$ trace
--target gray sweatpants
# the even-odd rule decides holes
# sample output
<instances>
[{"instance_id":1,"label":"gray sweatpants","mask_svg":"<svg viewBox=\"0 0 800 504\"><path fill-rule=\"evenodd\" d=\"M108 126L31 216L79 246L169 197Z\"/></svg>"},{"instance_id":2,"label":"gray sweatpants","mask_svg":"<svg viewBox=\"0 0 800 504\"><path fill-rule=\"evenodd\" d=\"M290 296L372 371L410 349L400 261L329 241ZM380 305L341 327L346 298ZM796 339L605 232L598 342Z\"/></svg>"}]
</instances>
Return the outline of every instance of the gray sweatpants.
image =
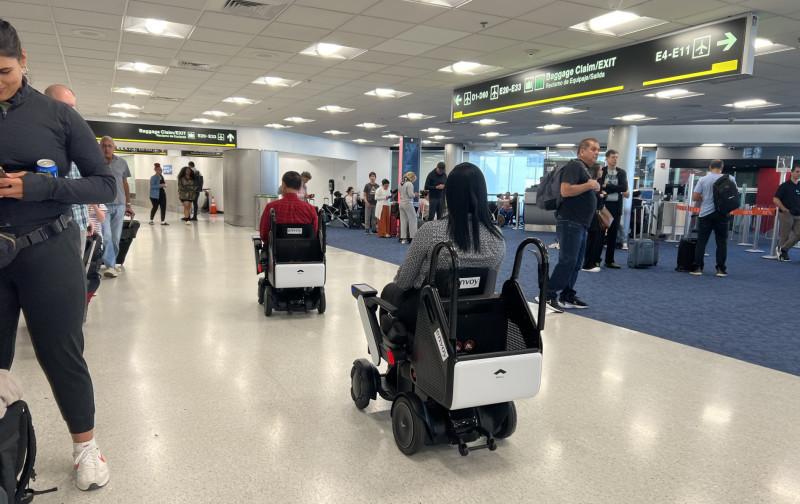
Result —
<instances>
[{"instance_id":1,"label":"gray sweatpants","mask_svg":"<svg viewBox=\"0 0 800 504\"><path fill-rule=\"evenodd\" d=\"M414 239L417 232L417 216L413 204L401 204L399 205L400 221L400 238L404 240L409 238Z\"/></svg>"}]
</instances>

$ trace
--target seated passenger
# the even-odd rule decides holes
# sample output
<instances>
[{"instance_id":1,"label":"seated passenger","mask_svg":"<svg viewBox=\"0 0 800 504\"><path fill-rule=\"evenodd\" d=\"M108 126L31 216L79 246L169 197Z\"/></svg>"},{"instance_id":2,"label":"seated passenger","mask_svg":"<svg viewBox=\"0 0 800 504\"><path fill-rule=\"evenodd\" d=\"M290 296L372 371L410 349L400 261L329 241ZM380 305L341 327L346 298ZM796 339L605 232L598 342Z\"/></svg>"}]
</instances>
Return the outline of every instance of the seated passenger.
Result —
<instances>
[{"instance_id":1,"label":"seated passenger","mask_svg":"<svg viewBox=\"0 0 800 504\"><path fill-rule=\"evenodd\" d=\"M261 217L259 229L264 248L267 249L270 226L270 210L275 210L277 224L313 224L314 232L318 232L318 216L315 206L299 199L298 194L302 186L302 180L300 174L294 171L288 171L283 176L280 191L282 195L280 199L267 204Z\"/></svg>"},{"instance_id":2,"label":"seated passenger","mask_svg":"<svg viewBox=\"0 0 800 504\"><path fill-rule=\"evenodd\" d=\"M398 308L398 316L408 330L413 332L415 328L419 293L429 271L431 254L436 244L445 241L451 241L458 252L460 268L485 268L498 271L505 256L505 242L501 231L493 224L487 205L487 191L485 179L479 168L473 164L467 162L457 165L448 176L446 198L448 214L445 218L428 222L418 230L416 237L411 244L403 264L399 268L394 281L384 288L381 297ZM447 269L450 264L447 252L443 251L440 256L439 269Z\"/></svg>"}]
</instances>

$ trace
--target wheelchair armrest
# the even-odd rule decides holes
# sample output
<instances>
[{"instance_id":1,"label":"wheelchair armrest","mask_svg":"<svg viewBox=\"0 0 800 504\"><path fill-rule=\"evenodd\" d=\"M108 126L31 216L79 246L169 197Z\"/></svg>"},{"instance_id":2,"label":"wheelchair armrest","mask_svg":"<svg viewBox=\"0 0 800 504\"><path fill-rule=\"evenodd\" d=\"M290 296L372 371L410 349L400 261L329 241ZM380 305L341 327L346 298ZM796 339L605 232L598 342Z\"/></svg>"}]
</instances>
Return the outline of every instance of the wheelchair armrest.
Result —
<instances>
[{"instance_id":1,"label":"wheelchair armrest","mask_svg":"<svg viewBox=\"0 0 800 504\"><path fill-rule=\"evenodd\" d=\"M366 284L352 284L351 287L351 293L355 299L359 297L359 296L363 296L365 299L377 296L378 293L376 289Z\"/></svg>"},{"instance_id":2,"label":"wheelchair armrest","mask_svg":"<svg viewBox=\"0 0 800 504\"><path fill-rule=\"evenodd\" d=\"M399 308L377 296L378 293L376 289L366 284L353 284L351 287L351 292L354 298L363 297L367 307L372 308L378 306L390 314L395 315Z\"/></svg>"},{"instance_id":3,"label":"wheelchair armrest","mask_svg":"<svg viewBox=\"0 0 800 504\"><path fill-rule=\"evenodd\" d=\"M252 235L251 238L253 242L254 248L255 246L258 250L259 249L263 248L263 242L260 236L261 235Z\"/></svg>"},{"instance_id":4,"label":"wheelchair armrest","mask_svg":"<svg viewBox=\"0 0 800 504\"><path fill-rule=\"evenodd\" d=\"M365 300L368 306L378 306L394 317L397 313L399 309L392 304L378 297L372 297Z\"/></svg>"}]
</instances>

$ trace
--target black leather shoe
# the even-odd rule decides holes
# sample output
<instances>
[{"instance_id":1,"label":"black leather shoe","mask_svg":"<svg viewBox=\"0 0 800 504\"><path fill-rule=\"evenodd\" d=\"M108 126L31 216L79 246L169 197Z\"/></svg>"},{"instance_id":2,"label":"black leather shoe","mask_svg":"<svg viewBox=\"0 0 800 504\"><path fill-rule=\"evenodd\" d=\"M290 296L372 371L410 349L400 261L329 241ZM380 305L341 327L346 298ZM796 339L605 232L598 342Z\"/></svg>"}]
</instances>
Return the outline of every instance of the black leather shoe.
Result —
<instances>
[{"instance_id":1,"label":"black leather shoe","mask_svg":"<svg viewBox=\"0 0 800 504\"><path fill-rule=\"evenodd\" d=\"M621 266L615 263L606 263L606 265L605 266L610 269L621 269Z\"/></svg>"}]
</instances>

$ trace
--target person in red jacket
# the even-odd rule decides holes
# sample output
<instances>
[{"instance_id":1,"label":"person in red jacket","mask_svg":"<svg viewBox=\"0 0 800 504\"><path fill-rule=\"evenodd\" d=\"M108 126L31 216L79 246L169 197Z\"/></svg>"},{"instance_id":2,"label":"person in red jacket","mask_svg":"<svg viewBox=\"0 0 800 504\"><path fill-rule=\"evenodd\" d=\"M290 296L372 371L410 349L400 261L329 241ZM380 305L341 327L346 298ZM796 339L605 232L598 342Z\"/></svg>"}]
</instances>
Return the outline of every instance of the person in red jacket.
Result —
<instances>
[{"instance_id":1,"label":"person in red jacket","mask_svg":"<svg viewBox=\"0 0 800 504\"><path fill-rule=\"evenodd\" d=\"M266 205L260 221L260 235L265 248L267 247L270 228L270 211L274 208L276 215L276 224L312 224L316 234L319 227L317 209L297 196L302 186L301 175L295 171L289 171L282 176L281 198Z\"/></svg>"}]
</instances>

